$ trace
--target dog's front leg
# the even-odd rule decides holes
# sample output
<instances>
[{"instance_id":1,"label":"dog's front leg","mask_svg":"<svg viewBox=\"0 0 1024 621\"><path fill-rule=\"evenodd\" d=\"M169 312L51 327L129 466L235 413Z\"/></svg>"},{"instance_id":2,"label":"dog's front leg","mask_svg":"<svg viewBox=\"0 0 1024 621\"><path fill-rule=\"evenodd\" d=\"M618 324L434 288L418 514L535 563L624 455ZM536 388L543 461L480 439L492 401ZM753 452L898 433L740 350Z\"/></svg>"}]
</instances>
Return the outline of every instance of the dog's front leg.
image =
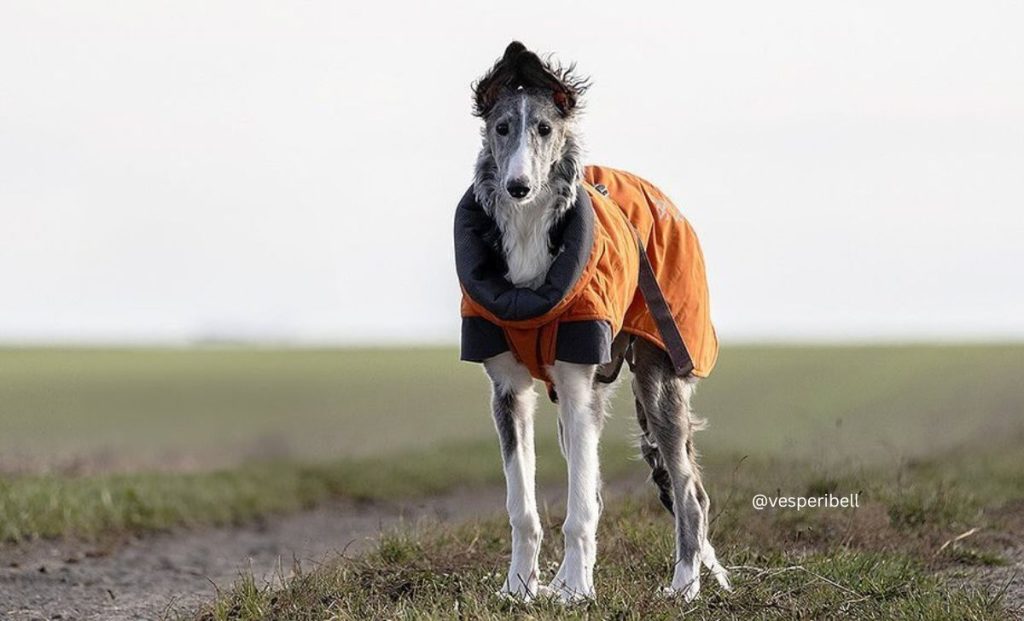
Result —
<instances>
[{"instance_id":1,"label":"dog's front leg","mask_svg":"<svg viewBox=\"0 0 1024 621\"><path fill-rule=\"evenodd\" d=\"M567 513L563 528L565 550L562 564L549 588L564 602L594 597L593 572L596 556L596 534L600 511L600 480L598 450L600 432L603 425L603 404L593 387L595 367L590 365L556 362L549 372L554 381L558 397L561 441L568 468L568 480Z\"/></svg>"},{"instance_id":2,"label":"dog's front leg","mask_svg":"<svg viewBox=\"0 0 1024 621\"><path fill-rule=\"evenodd\" d=\"M532 379L527 369L517 361L511 353L506 352L485 361L485 369L492 382L492 411L501 446L507 490L506 504L512 531L512 555L508 575L502 588L502 593L517 596L527 600L535 596L538 588L538 557L542 535L535 493L534 413L536 402Z\"/></svg>"}]
</instances>

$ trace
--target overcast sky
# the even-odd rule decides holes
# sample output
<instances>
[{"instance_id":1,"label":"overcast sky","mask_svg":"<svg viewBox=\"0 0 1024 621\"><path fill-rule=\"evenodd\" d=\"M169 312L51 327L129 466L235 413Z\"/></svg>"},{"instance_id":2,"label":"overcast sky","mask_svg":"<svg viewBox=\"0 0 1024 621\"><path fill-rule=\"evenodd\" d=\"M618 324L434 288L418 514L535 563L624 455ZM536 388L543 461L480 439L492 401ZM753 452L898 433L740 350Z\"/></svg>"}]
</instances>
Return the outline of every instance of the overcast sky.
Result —
<instances>
[{"instance_id":1,"label":"overcast sky","mask_svg":"<svg viewBox=\"0 0 1024 621\"><path fill-rule=\"evenodd\" d=\"M0 341L184 341L213 336L341 343L457 341L458 288L452 263L451 220L479 147L478 121L470 116L470 86L513 38L572 62L594 79L582 123L589 161L631 170L659 185L681 207L701 236L709 266L714 317L724 340L1024 338L1024 5L1012 2L790 2L625 4L621 2L396 3L380 2L6 2L0 15Z\"/></svg>"}]
</instances>

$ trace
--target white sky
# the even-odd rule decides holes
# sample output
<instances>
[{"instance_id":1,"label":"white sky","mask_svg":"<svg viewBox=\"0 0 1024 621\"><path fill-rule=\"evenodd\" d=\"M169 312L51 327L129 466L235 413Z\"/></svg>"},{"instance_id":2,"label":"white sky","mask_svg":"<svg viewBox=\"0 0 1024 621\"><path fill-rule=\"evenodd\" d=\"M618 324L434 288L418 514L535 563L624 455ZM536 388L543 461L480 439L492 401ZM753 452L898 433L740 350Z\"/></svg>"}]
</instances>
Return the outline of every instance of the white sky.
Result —
<instances>
[{"instance_id":1,"label":"white sky","mask_svg":"<svg viewBox=\"0 0 1024 621\"><path fill-rule=\"evenodd\" d=\"M363 2L140 2L66 3L4 0L0 13L0 341L181 341L211 335L337 342L456 342L458 290L452 263L451 219L479 146L478 121L470 116L469 86L514 38L577 63L594 81L583 126L590 160L631 170L662 186L698 228L709 264L715 321L725 339L1024 338L1024 50L1024 4L1009 2L861 2L638 3L468 2L459 4Z\"/></svg>"}]
</instances>

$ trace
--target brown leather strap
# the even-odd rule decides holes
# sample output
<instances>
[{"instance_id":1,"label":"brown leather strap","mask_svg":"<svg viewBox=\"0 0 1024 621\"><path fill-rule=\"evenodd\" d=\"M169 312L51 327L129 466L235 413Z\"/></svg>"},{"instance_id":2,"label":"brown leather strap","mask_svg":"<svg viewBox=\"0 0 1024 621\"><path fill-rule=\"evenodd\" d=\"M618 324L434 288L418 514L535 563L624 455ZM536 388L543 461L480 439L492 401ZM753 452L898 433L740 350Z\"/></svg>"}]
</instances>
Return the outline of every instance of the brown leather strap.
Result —
<instances>
[{"instance_id":1,"label":"brown leather strap","mask_svg":"<svg viewBox=\"0 0 1024 621\"><path fill-rule=\"evenodd\" d=\"M649 311L654 319L667 351L675 372L677 376L682 377L690 374L694 368L692 359L686 347L677 325L659 284L643 244L638 233L634 228L640 256L639 287Z\"/></svg>"}]
</instances>

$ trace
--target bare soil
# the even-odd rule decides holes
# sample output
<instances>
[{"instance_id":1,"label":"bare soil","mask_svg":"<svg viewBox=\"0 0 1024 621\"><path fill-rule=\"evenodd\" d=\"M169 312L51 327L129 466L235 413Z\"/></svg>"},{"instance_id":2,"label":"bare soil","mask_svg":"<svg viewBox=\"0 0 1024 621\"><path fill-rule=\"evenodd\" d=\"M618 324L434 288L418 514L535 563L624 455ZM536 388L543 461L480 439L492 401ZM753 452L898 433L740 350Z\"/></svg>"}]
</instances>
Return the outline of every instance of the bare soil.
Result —
<instances>
[{"instance_id":1,"label":"bare soil","mask_svg":"<svg viewBox=\"0 0 1024 621\"><path fill-rule=\"evenodd\" d=\"M390 504L339 502L305 512L272 518L244 527L175 532L139 538L103 546L63 541L43 541L17 546L0 547L0 619L20 620L39 619L101 619L109 621L164 618L196 607L214 597L219 589L230 587L242 571L251 569L258 581L288 578L296 561L307 569L338 553L355 554L366 549L383 529L424 519L461 521L501 511L505 496L500 488L459 492L437 497Z\"/></svg>"},{"instance_id":2,"label":"bare soil","mask_svg":"<svg viewBox=\"0 0 1024 621\"><path fill-rule=\"evenodd\" d=\"M1005 550L1003 557L1008 561L1005 566L997 567L985 572L981 572L979 577L994 593L1003 593L1005 607L1010 612L1024 619L1024 545Z\"/></svg>"},{"instance_id":3,"label":"bare soil","mask_svg":"<svg viewBox=\"0 0 1024 621\"><path fill-rule=\"evenodd\" d=\"M60 541L41 541L15 546L0 546L0 621L59 619L119 621L171 618L196 608L232 585L242 572L251 571L258 582L286 580L298 563L305 571L340 554L355 555L369 548L382 532L405 523L412 524L421 521L460 522L503 513L505 498L503 487L462 490L440 496L383 503L336 502L304 512L275 517L242 527L170 532L102 545ZM616 498L645 489L648 484L639 476L605 483L605 497ZM538 502L541 507L564 507L564 485L539 489Z\"/></svg>"}]
</instances>

